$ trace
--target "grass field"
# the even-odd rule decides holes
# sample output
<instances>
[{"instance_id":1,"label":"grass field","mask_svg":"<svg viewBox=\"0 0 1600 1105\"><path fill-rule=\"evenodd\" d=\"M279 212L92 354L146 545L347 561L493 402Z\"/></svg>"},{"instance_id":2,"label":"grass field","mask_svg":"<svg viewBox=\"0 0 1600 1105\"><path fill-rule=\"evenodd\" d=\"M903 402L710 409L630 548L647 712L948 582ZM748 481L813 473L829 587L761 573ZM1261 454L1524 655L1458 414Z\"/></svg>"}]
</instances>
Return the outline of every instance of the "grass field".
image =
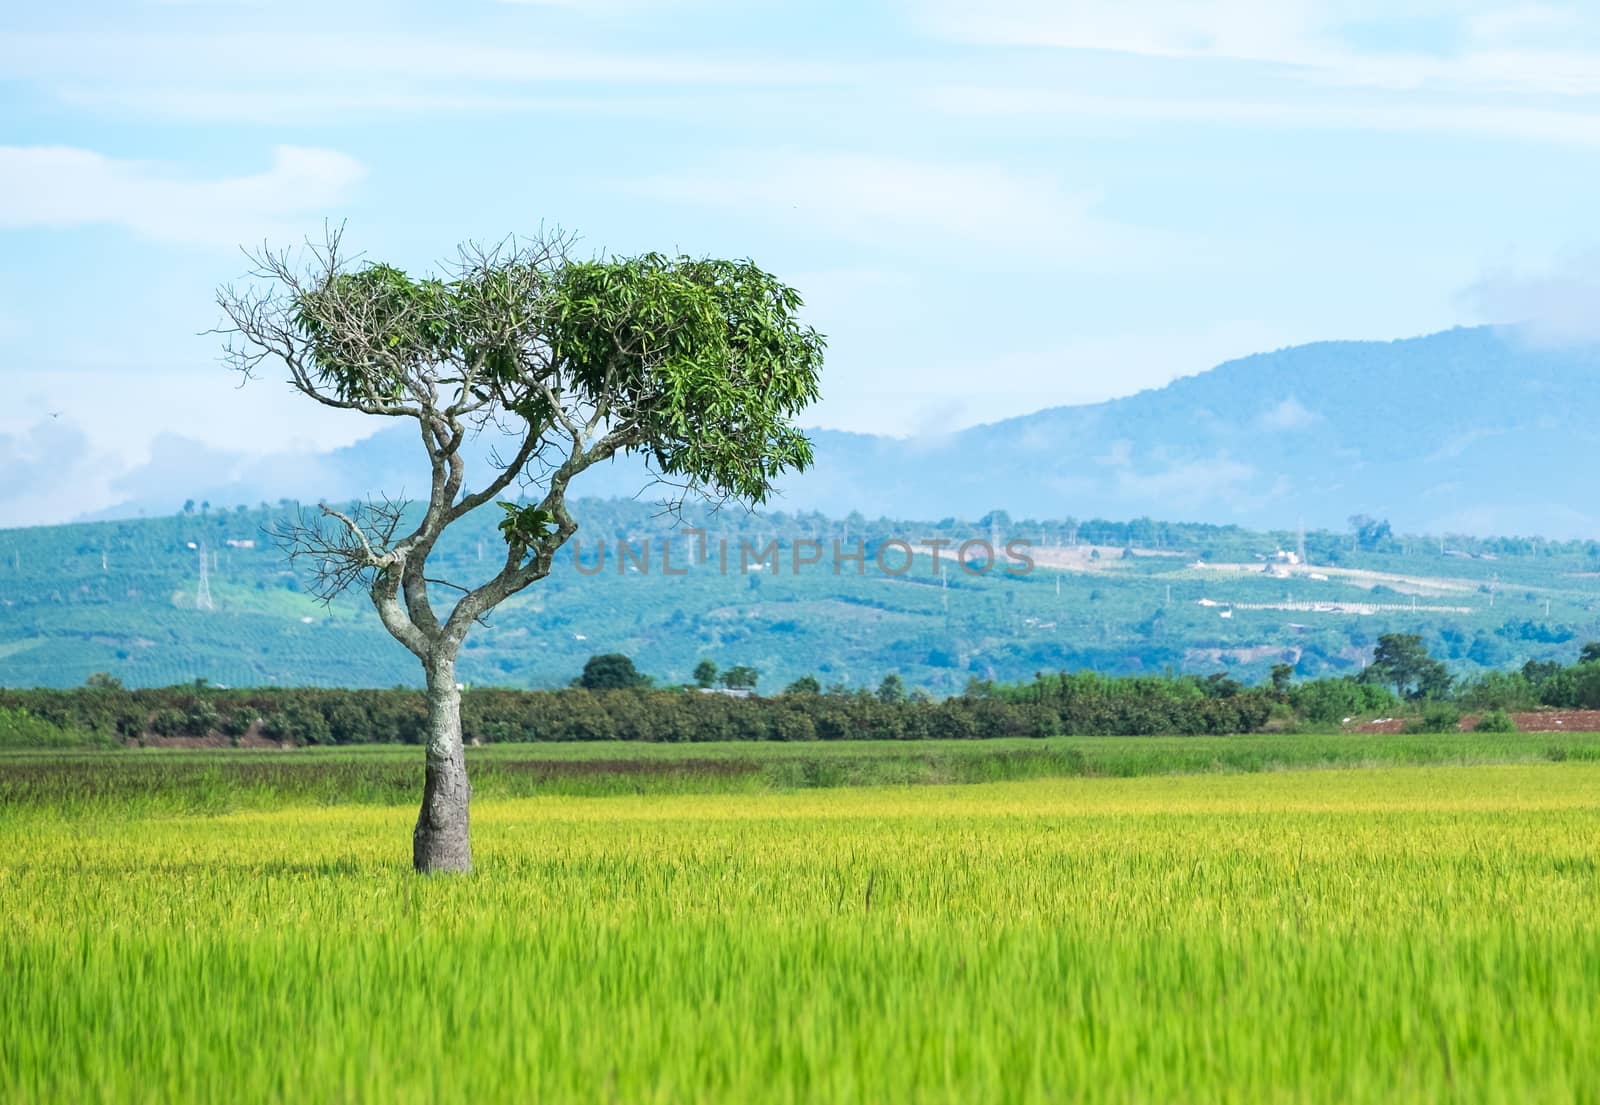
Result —
<instances>
[{"instance_id":1,"label":"grass field","mask_svg":"<svg viewBox=\"0 0 1600 1105\"><path fill-rule=\"evenodd\" d=\"M0 1101L1238 1101L1592 1101L1600 1099L1600 870L1600 765L1569 754L1593 738L1566 737L1565 762L1464 764L1470 760L1542 757L1507 746L1474 746L1445 766L1047 778L981 784L787 789L770 779L730 793L719 774L672 784L705 793L492 796L475 804L476 875L423 881L407 871L412 804L300 805L290 789L261 789L228 813L187 814L180 788L233 785L214 754L104 754L93 763L157 763L181 782L148 803L70 802L39 788L0 807ZM399 763L387 751L328 756L329 764ZM0 759L1 780L53 760ZM1123 742L1160 768L1163 742ZM537 750L551 759L594 763L581 749ZM648 750L672 763L716 750Z\"/></svg>"},{"instance_id":2,"label":"grass field","mask_svg":"<svg viewBox=\"0 0 1600 1105\"><path fill-rule=\"evenodd\" d=\"M1487 734L1463 733L1425 735L1329 733L1144 738L1092 737L1029 739L677 744L614 742L491 745L467 751L475 792L481 798L693 793L754 793L823 787L975 783L1076 776L1121 778L1155 774L1267 771L1308 768L1600 761L1600 733ZM106 814L217 813L292 805L411 804L421 791L422 752L416 746L356 745L277 751L157 749L50 751L0 749L0 809L26 807Z\"/></svg>"}]
</instances>

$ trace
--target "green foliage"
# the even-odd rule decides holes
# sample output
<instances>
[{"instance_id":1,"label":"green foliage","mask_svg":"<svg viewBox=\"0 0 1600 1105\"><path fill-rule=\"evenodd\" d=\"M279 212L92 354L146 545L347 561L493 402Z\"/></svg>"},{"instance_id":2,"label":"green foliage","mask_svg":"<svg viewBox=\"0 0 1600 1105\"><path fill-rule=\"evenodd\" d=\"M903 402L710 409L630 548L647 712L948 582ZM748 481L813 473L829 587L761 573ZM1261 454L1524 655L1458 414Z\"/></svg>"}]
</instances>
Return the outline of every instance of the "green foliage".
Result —
<instances>
[{"instance_id":1,"label":"green foliage","mask_svg":"<svg viewBox=\"0 0 1600 1105\"><path fill-rule=\"evenodd\" d=\"M1029 732L1155 734L1241 733L1259 730L1267 721L1274 702L1269 691L1196 676L1112 678L1090 672L1039 675L1031 685L997 686L977 702L993 701L994 705L985 710L974 709L975 720L1007 732Z\"/></svg>"},{"instance_id":2,"label":"green foliage","mask_svg":"<svg viewBox=\"0 0 1600 1105\"><path fill-rule=\"evenodd\" d=\"M1560 665L1552 665L1553 671L1540 677L1537 681L1532 681L1522 672L1488 672L1474 679L1464 682L1457 690L1456 700L1463 708L1471 710L1493 710L1497 711L1533 709L1542 704L1543 690L1550 680L1560 675Z\"/></svg>"},{"instance_id":3,"label":"green foliage","mask_svg":"<svg viewBox=\"0 0 1600 1105\"><path fill-rule=\"evenodd\" d=\"M1398 705L1396 698L1383 686L1349 677L1302 682L1292 687L1288 694L1288 700L1292 708L1308 722L1318 725L1339 725L1348 720L1389 712Z\"/></svg>"},{"instance_id":4,"label":"green foliage","mask_svg":"<svg viewBox=\"0 0 1600 1105\"><path fill-rule=\"evenodd\" d=\"M812 445L791 421L817 399L824 340L797 319L802 303L797 292L750 262L647 255L581 262L566 257L567 240L559 236L485 253L468 248L452 277L414 279L392 265L370 262L350 270L336 260L337 240L330 241L321 274L304 282L273 268L289 299L220 296L244 343L288 362L300 388L318 398L374 414L417 418L436 476L419 556L430 557L441 532L482 503L439 502L446 465L459 483L463 469L464 420L510 428L519 467L531 457L553 456L539 505L502 502L498 527L513 561L490 606L529 583L535 576L509 577L531 551L539 579L546 575L552 554L577 526L565 508L569 479L616 454L641 454L660 477L712 498L764 503L778 475L810 465ZM332 571L321 576L334 595L354 579L353 571ZM510 473L496 460L498 489ZM248 369L255 354L235 351ZM418 623L427 633L431 614Z\"/></svg>"},{"instance_id":5,"label":"green foliage","mask_svg":"<svg viewBox=\"0 0 1600 1105\"><path fill-rule=\"evenodd\" d=\"M574 686L593 691L624 690L641 689L649 686L651 681L648 677L638 672L631 658L621 654L609 653L590 657L582 673L574 682Z\"/></svg>"},{"instance_id":6,"label":"green foliage","mask_svg":"<svg viewBox=\"0 0 1600 1105\"><path fill-rule=\"evenodd\" d=\"M718 672L717 665L708 658L703 658L696 663L692 674L696 685L701 688L709 688L714 685Z\"/></svg>"},{"instance_id":7,"label":"green foliage","mask_svg":"<svg viewBox=\"0 0 1600 1105\"><path fill-rule=\"evenodd\" d=\"M1512 717L1504 709L1495 708L1482 715L1473 726L1474 732L1485 733L1512 733L1517 731L1517 727Z\"/></svg>"},{"instance_id":8,"label":"green foliage","mask_svg":"<svg viewBox=\"0 0 1600 1105\"><path fill-rule=\"evenodd\" d=\"M740 664L731 667L720 673L720 681L726 688L754 690L759 680L759 674L754 668L747 665Z\"/></svg>"},{"instance_id":9,"label":"green foliage","mask_svg":"<svg viewBox=\"0 0 1600 1105\"><path fill-rule=\"evenodd\" d=\"M508 547L515 550L523 550L540 547L549 536L555 519L551 511L540 509L534 504L522 504L499 502L499 506L505 514L497 526Z\"/></svg>"},{"instance_id":10,"label":"green foliage","mask_svg":"<svg viewBox=\"0 0 1600 1105\"><path fill-rule=\"evenodd\" d=\"M1529 660L1523 666L1520 673L1526 682L1533 687L1538 688L1561 673L1563 666L1556 660Z\"/></svg>"},{"instance_id":11,"label":"green foliage","mask_svg":"<svg viewBox=\"0 0 1600 1105\"><path fill-rule=\"evenodd\" d=\"M406 373L418 365L443 358L470 339L462 328L461 309L474 290L469 282L454 284L435 279L413 280L395 266L371 263L354 272L339 272L297 296L293 317L308 345L321 382L331 387L337 398L346 402L398 402L407 397Z\"/></svg>"},{"instance_id":12,"label":"green foliage","mask_svg":"<svg viewBox=\"0 0 1600 1105\"><path fill-rule=\"evenodd\" d=\"M1391 544L1393 540L1392 528L1387 520L1379 520L1363 514L1353 515L1349 520L1351 527L1355 532L1357 544L1361 548L1369 551L1379 549Z\"/></svg>"},{"instance_id":13,"label":"green foliage","mask_svg":"<svg viewBox=\"0 0 1600 1105\"><path fill-rule=\"evenodd\" d=\"M1409 633L1387 633L1379 637L1372 662L1361 676L1362 680L1392 686L1397 696L1414 699L1442 699L1450 693L1451 678L1445 665L1429 655L1420 635Z\"/></svg>"},{"instance_id":14,"label":"green foliage","mask_svg":"<svg viewBox=\"0 0 1600 1105\"><path fill-rule=\"evenodd\" d=\"M1238 733L1260 730L1277 701L1270 691L1224 680L1183 677L1112 678L1085 673L1044 676L1027 685L976 683L969 694L938 701L906 694L887 679L889 693L852 692L842 688L824 694L810 676L791 685L783 695L768 699L664 690L641 694L648 682L625 655L593 656L572 689L554 692L470 688L462 694L463 734L469 742L624 740L679 742L796 740L913 740L1078 734ZM55 725L105 740L248 735L294 745L419 742L423 735L426 712L422 692L299 688L232 690L188 686L134 691L0 691L0 707L25 710ZM737 664L721 674L728 687L752 690L759 676L753 668Z\"/></svg>"},{"instance_id":15,"label":"green foliage","mask_svg":"<svg viewBox=\"0 0 1600 1105\"><path fill-rule=\"evenodd\" d=\"M334 743L334 732L332 718L336 713L339 703L324 698L321 702L290 695L286 697L277 710L263 711L260 726L261 735L267 739L297 745L317 745Z\"/></svg>"},{"instance_id":16,"label":"green foliage","mask_svg":"<svg viewBox=\"0 0 1600 1105\"><path fill-rule=\"evenodd\" d=\"M898 674L892 672L884 676L876 692L879 701L889 704L895 704L905 700L906 694L904 683Z\"/></svg>"},{"instance_id":17,"label":"green foliage","mask_svg":"<svg viewBox=\"0 0 1600 1105\"><path fill-rule=\"evenodd\" d=\"M1461 711L1451 703L1435 702L1427 705L1421 716L1408 722L1405 729L1406 733L1452 733L1460 730Z\"/></svg>"},{"instance_id":18,"label":"green foliage","mask_svg":"<svg viewBox=\"0 0 1600 1105\"><path fill-rule=\"evenodd\" d=\"M1563 708L1600 709L1600 663L1586 662L1561 669L1540 683L1538 688L1541 704Z\"/></svg>"},{"instance_id":19,"label":"green foliage","mask_svg":"<svg viewBox=\"0 0 1600 1105\"><path fill-rule=\"evenodd\" d=\"M168 737L183 735L188 732L188 718L184 712L170 707L156 711L149 721L149 730L157 736Z\"/></svg>"},{"instance_id":20,"label":"green foliage","mask_svg":"<svg viewBox=\"0 0 1600 1105\"><path fill-rule=\"evenodd\" d=\"M23 748L66 748L104 743L84 734L66 729L33 715L26 708L7 708L0 705L0 748L12 749Z\"/></svg>"},{"instance_id":21,"label":"green foliage","mask_svg":"<svg viewBox=\"0 0 1600 1105\"><path fill-rule=\"evenodd\" d=\"M810 442L789 421L817 399L824 341L816 331L799 323L800 295L751 263L648 254L636 258L568 264L560 273L551 309L554 354L570 367L573 387L641 420L637 447L650 455L660 473L711 491L757 503L765 501L778 474L808 467L813 457Z\"/></svg>"}]
</instances>

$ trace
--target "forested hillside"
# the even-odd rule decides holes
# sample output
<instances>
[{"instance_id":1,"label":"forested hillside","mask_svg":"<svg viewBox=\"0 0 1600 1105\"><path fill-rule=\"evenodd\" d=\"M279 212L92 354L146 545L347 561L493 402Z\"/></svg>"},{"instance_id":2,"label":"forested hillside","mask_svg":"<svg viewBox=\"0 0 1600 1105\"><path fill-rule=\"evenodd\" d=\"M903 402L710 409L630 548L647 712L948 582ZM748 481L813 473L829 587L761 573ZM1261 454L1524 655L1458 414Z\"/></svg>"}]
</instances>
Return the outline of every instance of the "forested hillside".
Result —
<instances>
[{"instance_id":1,"label":"forested hillside","mask_svg":"<svg viewBox=\"0 0 1600 1105\"><path fill-rule=\"evenodd\" d=\"M673 519L638 501L590 501L577 504L582 571L564 554L554 575L509 602L468 638L459 671L473 685L562 686L596 653L622 652L661 682L685 682L699 659L754 667L765 691L810 674L825 686L874 687L888 671L939 694L958 692L972 679L1020 680L1059 670L1217 672L1257 681L1276 663L1292 663L1303 676L1357 672L1382 632L1416 632L1459 673L1519 666L1531 658L1570 662L1580 642L1600 637L1600 559L1593 544L1397 537L1375 519L1361 532L1305 534L1306 564L1290 564L1298 535L1150 521L1023 520L997 516L922 522L781 512L763 516L731 511ZM167 518L0 531L0 686L74 686L103 670L133 687L204 680L223 685L390 686L417 682L416 662L384 633L360 593L323 606L267 534L294 504L222 511L201 507ZM504 548L487 512L438 552L437 576L470 583ZM1004 553L987 575L955 566L949 545L936 572L924 541L1017 541L1036 566L1022 575ZM769 559L740 571L739 541L756 550L778 541L779 571ZM197 603L201 547L206 555L210 610ZM696 562L700 538L679 532L691 524L707 528L705 561ZM834 561L833 541L846 555L863 545L866 562ZM908 568L900 540L922 549ZM596 543L608 542L604 566L596 566ZM634 550L620 564L616 542Z\"/></svg>"}]
</instances>

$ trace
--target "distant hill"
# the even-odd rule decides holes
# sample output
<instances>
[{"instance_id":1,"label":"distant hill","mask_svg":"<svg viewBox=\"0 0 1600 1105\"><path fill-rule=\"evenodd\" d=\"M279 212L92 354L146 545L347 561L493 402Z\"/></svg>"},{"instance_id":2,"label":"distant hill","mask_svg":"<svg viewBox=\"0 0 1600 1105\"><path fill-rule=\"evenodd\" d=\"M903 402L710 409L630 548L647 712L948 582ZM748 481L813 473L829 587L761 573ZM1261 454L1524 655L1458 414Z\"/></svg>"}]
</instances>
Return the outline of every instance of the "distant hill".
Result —
<instances>
[{"instance_id":1,"label":"distant hill","mask_svg":"<svg viewBox=\"0 0 1600 1105\"><path fill-rule=\"evenodd\" d=\"M1413 532L1511 533L1600 537L1600 508L1589 475L1600 441L1600 350L1539 351L1500 331L1481 327L1391 343L1322 343L1253 356L1123 399L1093 405L1061 407L968 430L937 444L893 443L831 435L819 443L819 472L792 492L797 502L829 509L895 510L916 516L962 515L997 507L1032 516L1181 517L1256 526L1340 526L1351 514L1369 513Z\"/></svg>"},{"instance_id":2,"label":"distant hill","mask_svg":"<svg viewBox=\"0 0 1600 1105\"><path fill-rule=\"evenodd\" d=\"M937 694L961 691L970 679L1024 680L1041 671L1092 669L1114 673L1224 670L1257 681L1276 663L1292 663L1302 675L1358 672L1380 632L1416 631L1459 673L1517 666L1529 659L1572 660L1583 641L1600 638L1600 544L1393 537L1375 527L1363 548L1351 533L1312 530L1303 536L1310 564L1289 563L1300 535L1209 525L988 517L918 521L788 511L754 515L735 510L688 518L730 544L726 571L715 551L696 564L694 541L649 505L620 499L575 502L583 561L593 571L596 542L609 542L607 562L591 575L563 554L553 575L509 601L467 639L458 672L473 684L549 687L570 681L593 653L624 652L661 681L686 681L698 659L754 666L766 691L803 676L870 689L889 671ZM322 607L267 535L286 509L200 509L161 518L0 530L0 686L72 686L103 670L136 687L205 679L228 685L415 685L418 665L381 628L361 593ZM903 573L830 561L833 540L850 552L858 541L896 570L905 562L890 540L959 542L996 536L1031 541L1038 566L1027 575L972 574L920 554ZM480 511L437 548L431 575L469 584L491 571L500 542L493 511ZM738 542L780 543L783 570L740 571ZM799 541L821 542L822 562L793 571L794 551ZM618 539L637 552L649 541L648 565L617 561ZM211 609L199 609L200 556L204 555Z\"/></svg>"},{"instance_id":3,"label":"distant hill","mask_svg":"<svg viewBox=\"0 0 1600 1105\"><path fill-rule=\"evenodd\" d=\"M1018 516L1187 518L1267 528L1341 527L1350 514L1368 513L1414 532L1600 537L1600 507L1589 485L1592 460L1600 451L1600 349L1541 350L1506 330L1476 327L1403 341L1320 343L1247 357L1149 391L1109 402L1050 409L932 439L899 439L817 430L817 466L782 485L784 509L932 518L975 517L997 508ZM346 449L252 465L207 464L219 476L211 486L145 486L135 477L125 482L137 495L104 517L167 513L187 498L232 506L292 497L341 499L424 482L409 428L397 425ZM584 495L631 496L648 482L638 465L620 461L584 476ZM983 387L982 365L974 363L974 387Z\"/></svg>"}]
</instances>

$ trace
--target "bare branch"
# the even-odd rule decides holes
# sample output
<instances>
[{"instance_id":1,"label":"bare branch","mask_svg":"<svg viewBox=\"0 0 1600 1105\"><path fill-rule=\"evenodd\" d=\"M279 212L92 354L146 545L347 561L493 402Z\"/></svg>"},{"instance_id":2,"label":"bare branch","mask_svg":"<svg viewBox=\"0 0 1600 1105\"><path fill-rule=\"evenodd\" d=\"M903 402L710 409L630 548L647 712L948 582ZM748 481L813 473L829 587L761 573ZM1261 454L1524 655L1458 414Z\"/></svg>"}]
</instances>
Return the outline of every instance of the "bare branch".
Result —
<instances>
[{"instance_id":1,"label":"bare branch","mask_svg":"<svg viewBox=\"0 0 1600 1105\"><path fill-rule=\"evenodd\" d=\"M341 395L323 366L316 363L309 322L333 345L367 346L363 353L390 374L404 372L395 354L366 340L372 335L379 304L337 278L350 272L353 260L341 256L342 228L329 228L321 245L307 240L301 265L288 250L274 250L266 245L245 253L251 266L247 276L253 283L242 288L227 284L218 290L217 301L228 323L211 331L225 336L224 363L249 380L265 362L276 360L283 364L295 389L326 406L376 415L418 417L420 406L374 392Z\"/></svg>"}]
</instances>

